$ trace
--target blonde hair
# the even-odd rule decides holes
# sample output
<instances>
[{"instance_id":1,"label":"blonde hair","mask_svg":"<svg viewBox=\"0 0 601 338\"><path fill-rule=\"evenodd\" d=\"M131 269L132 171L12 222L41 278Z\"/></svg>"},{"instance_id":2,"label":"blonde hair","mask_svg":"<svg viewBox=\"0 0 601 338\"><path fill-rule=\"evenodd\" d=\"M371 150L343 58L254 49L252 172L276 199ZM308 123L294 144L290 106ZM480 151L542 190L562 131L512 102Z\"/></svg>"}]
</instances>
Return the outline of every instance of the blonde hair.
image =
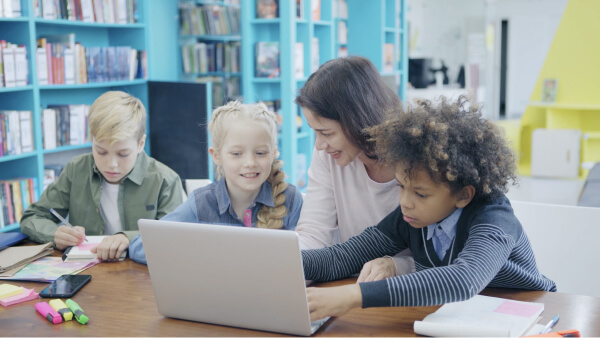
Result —
<instances>
[{"instance_id":1,"label":"blonde hair","mask_svg":"<svg viewBox=\"0 0 601 338\"><path fill-rule=\"evenodd\" d=\"M146 111L144 106L140 100L127 93L120 91L108 91L97 98L90 108L88 116L88 122L90 133L96 141L101 141L108 140L110 144L120 141L128 139L132 137L139 142L142 138L146 131Z\"/></svg>"},{"instance_id":2,"label":"blonde hair","mask_svg":"<svg viewBox=\"0 0 601 338\"><path fill-rule=\"evenodd\" d=\"M235 122L244 121L251 121L256 122L263 126L271 140L272 147L277 150L277 117L274 113L269 111L264 103L260 102L255 104L244 104L238 100L230 102L223 106L217 108L213 111L211 120L209 123L208 128L211 135L211 145L217 153L221 151L229 126ZM283 225L283 219L286 215L288 210L284 204L285 200L284 192L288 184L284 182L285 174L282 169L283 162L278 160L279 152L276 152L272 165L271 172L267 180L271 185L274 202L274 207L263 206L257 214L257 227L262 228L275 228L280 229ZM224 176L223 167L217 166L218 179Z\"/></svg>"}]
</instances>

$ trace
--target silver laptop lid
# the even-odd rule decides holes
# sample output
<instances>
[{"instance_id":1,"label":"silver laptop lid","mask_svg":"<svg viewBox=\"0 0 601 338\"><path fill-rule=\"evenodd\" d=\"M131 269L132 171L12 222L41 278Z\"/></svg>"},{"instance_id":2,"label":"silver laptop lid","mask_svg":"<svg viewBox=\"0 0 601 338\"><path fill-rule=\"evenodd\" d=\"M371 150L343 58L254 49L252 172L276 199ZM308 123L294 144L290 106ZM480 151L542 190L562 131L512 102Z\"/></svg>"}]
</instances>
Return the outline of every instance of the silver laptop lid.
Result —
<instances>
[{"instance_id":1,"label":"silver laptop lid","mask_svg":"<svg viewBox=\"0 0 601 338\"><path fill-rule=\"evenodd\" d=\"M289 231L167 221L139 220L139 227L145 250L151 280L160 314L169 317L260 330L300 335L311 335L310 321L301 256L296 232Z\"/></svg>"}]
</instances>

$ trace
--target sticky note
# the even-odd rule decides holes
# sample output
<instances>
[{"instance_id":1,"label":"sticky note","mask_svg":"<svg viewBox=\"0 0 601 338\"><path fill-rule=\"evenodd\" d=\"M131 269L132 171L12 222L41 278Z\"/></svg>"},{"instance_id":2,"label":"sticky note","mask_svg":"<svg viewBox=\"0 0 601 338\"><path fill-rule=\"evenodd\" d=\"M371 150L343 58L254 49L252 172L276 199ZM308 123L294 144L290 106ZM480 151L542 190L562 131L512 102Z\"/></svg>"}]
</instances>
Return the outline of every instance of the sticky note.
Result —
<instances>
[{"instance_id":1,"label":"sticky note","mask_svg":"<svg viewBox=\"0 0 601 338\"><path fill-rule=\"evenodd\" d=\"M8 298L9 297L23 293L23 289L20 287L15 286L10 284L4 284L0 285L0 299Z\"/></svg>"},{"instance_id":2,"label":"sticky note","mask_svg":"<svg viewBox=\"0 0 601 338\"><path fill-rule=\"evenodd\" d=\"M494 312L524 317L529 317L533 316L536 312L540 310L540 305L529 304L522 302L517 302L506 300L497 307Z\"/></svg>"},{"instance_id":3,"label":"sticky note","mask_svg":"<svg viewBox=\"0 0 601 338\"><path fill-rule=\"evenodd\" d=\"M12 305L31 300L37 299L39 298L39 294L33 289L26 289L22 287L23 293L12 296L0 300L0 305L4 306L8 306Z\"/></svg>"}]
</instances>

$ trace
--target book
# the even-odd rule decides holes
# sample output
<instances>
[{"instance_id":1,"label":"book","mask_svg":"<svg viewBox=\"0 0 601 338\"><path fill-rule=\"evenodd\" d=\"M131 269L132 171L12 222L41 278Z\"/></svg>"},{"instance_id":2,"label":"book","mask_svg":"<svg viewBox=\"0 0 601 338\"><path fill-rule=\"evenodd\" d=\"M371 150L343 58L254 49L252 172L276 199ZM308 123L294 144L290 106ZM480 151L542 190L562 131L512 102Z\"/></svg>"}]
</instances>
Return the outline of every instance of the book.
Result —
<instances>
[{"instance_id":1,"label":"book","mask_svg":"<svg viewBox=\"0 0 601 338\"><path fill-rule=\"evenodd\" d=\"M316 37L312 37L311 44L312 42L311 55L311 71L312 73L316 71L319 68L320 64L319 43L319 39Z\"/></svg>"},{"instance_id":2,"label":"book","mask_svg":"<svg viewBox=\"0 0 601 338\"><path fill-rule=\"evenodd\" d=\"M554 78L545 78L544 80L543 78L541 101L546 102L552 103L556 101L558 85L558 79Z\"/></svg>"},{"instance_id":3,"label":"book","mask_svg":"<svg viewBox=\"0 0 601 338\"><path fill-rule=\"evenodd\" d=\"M383 44L383 71L386 72L393 72L394 70L394 44L390 43L387 43Z\"/></svg>"},{"instance_id":4,"label":"book","mask_svg":"<svg viewBox=\"0 0 601 338\"><path fill-rule=\"evenodd\" d=\"M279 17L279 11L278 13L279 7L278 0L256 0L256 18L270 19Z\"/></svg>"},{"instance_id":5,"label":"book","mask_svg":"<svg viewBox=\"0 0 601 338\"><path fill-rule=\"evenodd\" d=\"M299 18L303 18L304 16L304 11L303 6L304 8L303 0L296 0L296 17Z\"/></svg>"},{"instance_id":6,"label":"book","mask_svg":"<svg viewBox=\"0 0 601 338\"><path fill-rule=\"evenodd\" d=\"M97 254L90 251L101 243L103 239L110 236L88 236L85 238L89 241L83 242L77 246L73 246L66 249L63 254L62 259L66 262L82 260L87 260L97 258ZM121 261L125 259L127 255L127 249L122 254L119 260Z\"/></svg>"},{"instance_id":7,"label":"book","mask_svg":"<svg viewBox=\"0 0 601 338\"><path fill-rule=\"evenodd\" d=\"M311 0L311 16L313 21L320 21L321 19L321 0Z\"/></svg>"},{"instance_id":8,"label":"book","mask_svg":"<svg viewBox=\"0 0 601 338\"><path fill-rule=\"evenodd\" d=\"M264 41L256 42L256 77L263 77L276 78L280 76L279 53L279 42Z\"/></svg>"},{"instance_id":9,"label":"book","mask_svg":"<svg viewBox=\"0 0 601 338\"><path fill-rule=\"evenodd\" d=\"M465 301L445 304L435 312L427 316L421 321L414 321L414 331L418 334L428 336L445 336L450 337L465 336L476 336L517 337L523 335L539 318L544 309L544 303L525 302L487 296L477 295Z\"/></svg>"},{"instance_id":10,"label":"book","mask_svg":"<svg viewBox=\"0 0 601 338\"><path fill-rule=\"evenodd\" d=\"M295 45L294 64L295 62L295 77L298 79L302 79L304 76L304 47L302 42L296 42Z\"/></svg>"}]
</instances>

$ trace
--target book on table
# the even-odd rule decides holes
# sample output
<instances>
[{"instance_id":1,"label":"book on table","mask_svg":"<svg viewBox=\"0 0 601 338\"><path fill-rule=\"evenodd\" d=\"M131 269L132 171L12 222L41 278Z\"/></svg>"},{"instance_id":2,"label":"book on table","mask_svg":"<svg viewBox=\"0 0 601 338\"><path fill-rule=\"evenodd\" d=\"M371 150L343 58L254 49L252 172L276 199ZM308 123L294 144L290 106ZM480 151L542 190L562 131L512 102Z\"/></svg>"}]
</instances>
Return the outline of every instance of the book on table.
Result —
<instances>
[{"instance_id":1,"label":"book on table","mask_svg":"<svg viewBox=\"0 0 601 338\"><path fill-rule=\"evenodd\" d=\"M428 336L467 337L515 337L523 335L539 318L544 309L544 304L540 303L526 302L486 296L477 295L465 301L449 303L445 304L435 312L427 316L421 321L414 321L414 329L415 333Z\"/></svg>"},{"instance_id":2,"label":"book on table","mask_svg":"<svg viewBox=\"0 0 601 338\"><path fill-rule=\"evenodd\" d=\"M64 252L62 257L65 262L82 260L86 260L93 259L97 257L97 253L92 253L91 250L96 247L101 243L103 239L110 236L86 236L87 242L85 241L77 246L68 247ZM121 261L125 259L127 255L127 249L122 254L119 259Z\"/></svg>"}]
</instances>

